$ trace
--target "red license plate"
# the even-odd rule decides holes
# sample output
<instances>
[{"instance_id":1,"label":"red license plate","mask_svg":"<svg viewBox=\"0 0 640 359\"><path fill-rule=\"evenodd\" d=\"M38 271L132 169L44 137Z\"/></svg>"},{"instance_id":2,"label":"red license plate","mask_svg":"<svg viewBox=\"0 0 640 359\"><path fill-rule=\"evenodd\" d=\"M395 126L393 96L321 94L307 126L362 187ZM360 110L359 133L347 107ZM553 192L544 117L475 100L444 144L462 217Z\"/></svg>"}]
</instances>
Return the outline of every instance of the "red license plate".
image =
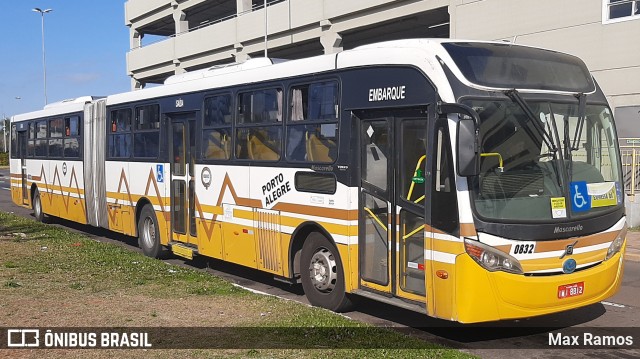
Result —
<instances>
[{"instance_id":1,"label":"red license plate","mask_svg":"<svg viewBox=\"0 0 640 359\"><path fill-rule=\"evenodd\" d=\"M584 282L579 282L577 283L570 284L564 285L562 285L558 287L558 297L559 299L563 299L568 297L572 297L582 295L584 291Z\"/></svg>"}]
</instances>

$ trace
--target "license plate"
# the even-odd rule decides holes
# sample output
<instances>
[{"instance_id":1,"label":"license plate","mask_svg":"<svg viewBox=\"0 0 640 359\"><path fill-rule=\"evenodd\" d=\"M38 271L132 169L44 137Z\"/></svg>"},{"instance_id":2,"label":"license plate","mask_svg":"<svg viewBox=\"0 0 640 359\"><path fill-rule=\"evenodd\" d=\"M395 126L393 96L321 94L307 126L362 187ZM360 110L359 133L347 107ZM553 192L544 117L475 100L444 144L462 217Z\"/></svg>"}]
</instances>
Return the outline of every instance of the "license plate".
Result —
<instances>
[{"instance_id":1,"label":"license plate","mask_svg":"<svg viewBox=\"0 0 640 359\"><path fill-rule=\"evenodd\" d=\"M580 282L571 284L563 285L562 285L558 287L558 298L561 299L582 295L584 291L584 282Z\"/></svg>"}]
</instances>

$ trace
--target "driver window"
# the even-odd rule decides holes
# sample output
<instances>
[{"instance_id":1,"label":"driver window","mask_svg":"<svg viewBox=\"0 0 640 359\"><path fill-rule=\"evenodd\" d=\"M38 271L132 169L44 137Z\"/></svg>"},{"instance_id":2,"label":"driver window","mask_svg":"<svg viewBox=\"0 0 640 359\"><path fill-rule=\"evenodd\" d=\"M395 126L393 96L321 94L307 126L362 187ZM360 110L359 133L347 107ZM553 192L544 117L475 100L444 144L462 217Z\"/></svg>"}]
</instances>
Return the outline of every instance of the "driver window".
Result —
<instances>
[{"instance_id":1,"label":"driver window","mask_svg":"<svg viewBox=\"0 0 640 359\"><path fill-rule=\"evenodd\" d=\"M432 203L432 226L449 234L457 235L459 231L459 226L456 191L455 188L451 149L446 121L441 121L436 131L436 145L434 149L434 159L431 165L433 175L432 186L433 189L432 194L433 198L429 201Z\"/></svg>"}]
</instances>

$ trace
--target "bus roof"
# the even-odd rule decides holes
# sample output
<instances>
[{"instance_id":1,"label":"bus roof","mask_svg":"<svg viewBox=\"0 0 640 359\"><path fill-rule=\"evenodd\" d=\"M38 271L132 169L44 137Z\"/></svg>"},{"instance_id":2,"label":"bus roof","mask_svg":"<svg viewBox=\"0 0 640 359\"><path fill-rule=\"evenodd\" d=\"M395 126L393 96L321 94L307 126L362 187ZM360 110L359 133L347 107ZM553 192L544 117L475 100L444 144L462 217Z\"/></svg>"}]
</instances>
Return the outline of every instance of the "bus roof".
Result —
<instances>
[{"instance_id":1,"label":"bus roof","mask_svg":"<svg viewBox=\"0 0 640 359\"><path fill-rule=\"evenodd\" d=\"M144 89L111 95L106 98L107 105L114 105L200 91L212 90L242 84L247 84L326 72L332 70L375 65L408 65L417 67L427 74L436 85L448 82L438 61L442 61L460 81L470 86L491 89L491 84L473 82L475 78L469 78L473 71L460 66L460 59L446 49L451 45L478 44L485 46L507 46L535 53L539 51L569 57L586 68L581 60L573 56L554 51L528 46L495 41L462 40L452 39L408 39L381 42L361 46L337 53L287 61L264 58L256 58L240 64L221 65L169 77L164 84ZM14 116L14 121L18 121L77 111L81 111L85 103L93 101L98 97L85 96L45 106L44 110ZM453 94L447 86L439 86L439 93L444 101L454 101ZM555 89L555 91L568 91L568 89Z\"/></svg>"},{"instance_id":2,"label":"bus roof","mask_svg":"<svg viewBox=\"0 0 640 359\"><path fill-rule=\"evenodd\" d=\"M75 98L67 99L45 105L43 109L41 110L16 115L12 117L12 122L17 122L27 120L40 118L83 111L85 104L99 99L106 98L103 96L83 96Z\"/></svg>"},{"instance_id":3,"label":"bus roof","mask_svg":"<svg viewBox=\"0 0 640 359\"><path fill-rule=\"evenodd\" d=\"M554 64L564 65L564 61L572 63L577 70L571 73L581 75L581 92L591 92L595 90L592 78L583 62L576 57L551 50L499 41L460 40L455 39L408 39L389 41L365 45L337 53L283 62L279 62L264 58L253 59L241 64L231 64L227 66L217 66L168 78L165 84L141 90L112 95L107 98L107 105L114 105L160 97L226 87L235 85L282 79L296 76L321 73L332 70L373 65L411 65L419 68L437 82L446 80L437 59L441 60L462 83L486 89L506 89L515 88L527 90L535 90L569 92L575 88L535 87L535 83L522 82L524 87L518 87L519 83L497 83L475 82L476 78L470 78L468 69L459 67L461 60L446 47L450 45L466 45L472 48L487 46L512 48L514 53L539 54L541 58L555 57L558 62L536 67L534 63L526 63L532 69L531 74L541 74L543 70ZM448 98L446 89L442 88L439 94ZM564 82L556 79L555 85ZM513 66L518 66L524 64L520 62ZM452 101L452 97L443 100ZM503 56L501 60L509 58Z\"/></svg>"}]
</instances>

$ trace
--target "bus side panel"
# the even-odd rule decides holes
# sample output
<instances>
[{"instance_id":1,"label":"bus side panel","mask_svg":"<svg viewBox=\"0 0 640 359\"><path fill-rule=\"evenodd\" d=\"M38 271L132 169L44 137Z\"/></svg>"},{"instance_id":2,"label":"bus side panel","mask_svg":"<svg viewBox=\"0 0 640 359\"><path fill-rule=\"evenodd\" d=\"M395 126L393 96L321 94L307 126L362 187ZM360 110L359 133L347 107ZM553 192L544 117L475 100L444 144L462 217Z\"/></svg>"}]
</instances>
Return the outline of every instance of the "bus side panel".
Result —
<instances>
[{"instance_id":1,"label":"bus side panel","mask_svg":"<svg viewBox=\"0 0 640 359\"><path fill-rule=\"evenodd\" d=\"M196 222L198 226L198 250L199 254L209 257L218 259L222 259L222 237L223 239L222 223L211 220L198 218Z\"/></svg>"},{"instance_id":2,"label":"bus side panel","mask_svg":"<svg viewBox=\"0 0 640 359\"><path fill-rule=\"evenodd\" d=\"M32 204L31 188L35 186L38 190L40 196L43 213L50 215L57 216L58 212L53 202L52 185L53 180L50 169L51 166L49 161L36 159L27 160L27 170L29 197L30 198L29 205L31 208Z\"/></svg>"},{"instance_id":3,"label":"bus side panel","mask_svg":"<svg viewBox=\"0 0 640 359\"><path fill-rule=\"evenodd\" d=\"M225 208L226 213L232 212L232 221L223 223L223 259L230 262L253 268L257 268L256 253L256 246L253 223L253 208L230 205L226 205Z\"/></svg>"},{"instance_id":4,"label":"bus side panel","mask_svg":"<svg viewBox=\"0 0 640 359\"><path fill-rule=\"evenodd\" d=\"M122 162L110 161L105 163L106 186L107 206L109 229L118 232L123 233L126 227L128 230L130 227L133 198L130 191L129 166L129 162Z\"/></svg>"},{"instance_id":5,"label":"bus side panel","mask_svg":"<svg viewBox=\"0 0 640 359\"><path fill-rule=\"evenodd\" d=\"M195 177L200 180L196 181L196 200L195 209L196 223L200 223L198 230L198 244L204 248L204 253L209 253L216 259L219 254L223 260L253 268L256 268L256 240L254 224L254 208L261 208L260 201L252 200L249 194L249 186L251 179L249 166L229 166L197 165L195 172ZM211 172L210 181L204 183L202 173L207 166Z\"/></svg>"},{"instance_id":6,"label":"bus side panel","mask_svg":"<svg viewBox=\"0 0 640 359\"><path fill-rule=\"evenodd\" d=\"M23 206L22 195L22 187L21 164L21 159L10 159L10 183L12 202L17 205Z\"/></svg>"},{"instance_id":7,"label":"bus side panel","mask_svg":"<svg viewBox=\"0 0 640 359\"><path fill-rule=\"evenodd\" d=\"M57 167L53 161L44 160L39 162L44 170L42 172L41 183L38 187L41 194L45 189L47 193L45 198L42 199L44 212L53 216L59 216L59 212L56 193L57 186L56 185L59 180L56 169ZM40 189L42 184L44 184L44 188Z\"/></svg>"},{"instance_id":8,"label":"bus side panel","mask_svg":"<svg viewBox=\"0 0 640 359\"><path fill-rule=\"evenodd\" d=\"M345 197L349 199L347 206L348 210L347 220L349 221L348 231L349 243L347 256L340 255L343 259L343 265L345 272L345 289L348 293L358 289L360 273L359 268L359 256L358 237L359 233L358 220L358 202L359 192L358 188L347 188L348 195Z\"/></svg>"},{"instance_id":9,"label":"bus side panel","mask_svg":"<svg viewBox=\"0 0 640 359\"><path fill-rule=\"evenodd\" d=\"M53 168L53 183L51 183L52 197L52 204L56 211L58 217L84 224L87 224L85 207L83 173L82 162L78 161L51 160L49 168Z\"/></svg>"},{"instance_id":10,"label":"bus side panel","mask_svg":"<svg viewBox=\"0 0 640 359\"><path fill-rule=\"evenodd\" d=\"M167 196L168 188L168 180L165 173L170 164L148 163L136 162L129 165L131 170L128 185L128 193L130 193L130 207L122 212L122 217L127 216L127 218L123 218L123 233L132 236L136 236L137 232L136 209L140 200L143 198L151 203L154 209L161 236L161 243L168 244L168 235L170 228L170 218L169 210L170 200ZM162 173L157 173L159 169Z\"/></svg>"}]
</instances>

